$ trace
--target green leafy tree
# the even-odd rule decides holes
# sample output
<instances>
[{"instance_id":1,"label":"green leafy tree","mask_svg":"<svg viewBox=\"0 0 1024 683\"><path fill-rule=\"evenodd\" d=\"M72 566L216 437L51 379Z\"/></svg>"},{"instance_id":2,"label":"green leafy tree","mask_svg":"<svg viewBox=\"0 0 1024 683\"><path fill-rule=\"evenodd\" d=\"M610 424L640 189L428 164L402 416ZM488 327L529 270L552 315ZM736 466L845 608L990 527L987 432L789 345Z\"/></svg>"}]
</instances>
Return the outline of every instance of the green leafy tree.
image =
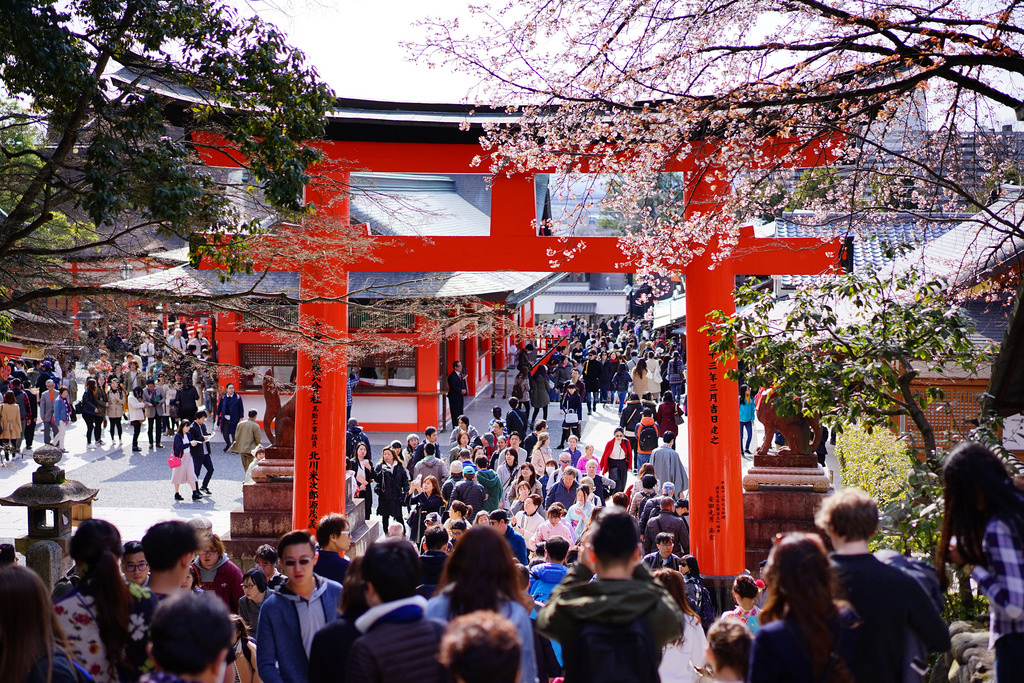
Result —
<instances>
[{"instance_id":1,"label":"green leafy tree","mask_svg":"<svg viewBox=\"0 0 1024 683\"><path fill-rule=\"evenodd\" d=\"M334 95L278 30L256 18L241 19L232 8L215 0L115 0L108 2L26 0L6 4L0 30L0 87L15 103L0 107L0 240L0 287L6 291L0 310L24 306L47 297L94 294L97 284L73 280L59 262L87 253L135 254L141 236L157 234L189 245L194 258L207 257L232 271L251 269L253 259L247 247L269 212L303 212L302 192L320 155L308 142L321 136ZM204 167L198 155L219 140L237 150L249 175L241 189ZM231 191L256 197L265 210L260 216L238 210ZM193 136L197 129L212 133L216 138Z\"/></svg>"},{"instance_id":2,"label":"green leafy tree","mask_svg":"<svg viewBox=\"0 0 1024 683\"><path fill-rule=\"evenodd\" d=\"M970 318L950 301L948 287L942 280L926 280L912 270L889 276L875 272L834 276L811 288L800 289L790 300L778 303L770 293L744 286L737 292L737 308L744 313L727 317L720 312L713 314L707 327L717 337L711 348L723 358L738 358L750 369L746 381L753 388L774 387L781 398L777 405L780 414L817 414L834 427L856 423L868 430L889 425L901 415L911 419L922 437L926 455L936 454L936 432L928 418L929 405L944 397L939 387L919 388L914 381L923 371L975 373L990 357L991 349L980 347L970 338L975 328Z\"/></svg>"}]
</instances>

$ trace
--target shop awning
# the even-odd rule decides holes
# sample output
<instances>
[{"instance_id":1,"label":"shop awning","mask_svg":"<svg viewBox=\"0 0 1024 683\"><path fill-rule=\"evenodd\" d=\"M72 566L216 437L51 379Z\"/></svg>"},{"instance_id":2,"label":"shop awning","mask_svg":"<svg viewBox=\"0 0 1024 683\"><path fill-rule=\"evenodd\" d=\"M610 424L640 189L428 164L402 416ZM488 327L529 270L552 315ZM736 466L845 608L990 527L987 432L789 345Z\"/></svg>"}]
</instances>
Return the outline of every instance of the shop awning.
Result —
<instances>
[{"instance_id":1,"label":"shop awning","mask_svg":"<svg viewBox=\"0 0 1024 683\"><path fill-rule=\"evenodd\" d=\"M40 360L44 357L44 350L42 346L30 345L13 342L0 342L0 356L7 357L17 357L30 358Z\"/></svg>"}]
</instances>

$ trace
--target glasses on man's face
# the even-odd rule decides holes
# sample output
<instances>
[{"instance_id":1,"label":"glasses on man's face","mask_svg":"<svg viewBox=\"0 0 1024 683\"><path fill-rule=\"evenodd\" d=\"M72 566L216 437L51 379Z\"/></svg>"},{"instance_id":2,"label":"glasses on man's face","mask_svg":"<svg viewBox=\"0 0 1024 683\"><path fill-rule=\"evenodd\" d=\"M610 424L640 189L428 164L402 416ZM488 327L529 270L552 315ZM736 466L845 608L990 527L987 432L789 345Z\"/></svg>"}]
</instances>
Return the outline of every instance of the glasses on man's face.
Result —
<instances>
[{"instance_id":1,"label":"glasses on man's face","mask_svg":"<svg viewBox=\"0 0 1024 683\"><path fill-rule=\"evenodd\" d=\"M141 571L147 570L149 566L147 562L143 561L136 564L128 563L125 564L125 567L128 572Z\"/></svg>"},{"instance_id":2,"label":"glasses on man's face","mask_svg":"<svg viewBox=\"0 0 1024 683\"><path fill-rule=\"evenodd\" d=\"M302 557L296 560L290 559L282 561L283 565L290 568L294 567L297 565L305 567L309 565L314 559L310 557Z\"/></svg>"},{"instance_id":3,"label":"glasses on man's face","mask_svg":"<svg viewBox=\"0 0 1024 683\"><path fill-rule=\"evenodd\" d=\"M201 550L199 554L202 555L216 555L218 554L216 550L211 548L212 549L207 549Z\"/></svg>"}]
</instances>

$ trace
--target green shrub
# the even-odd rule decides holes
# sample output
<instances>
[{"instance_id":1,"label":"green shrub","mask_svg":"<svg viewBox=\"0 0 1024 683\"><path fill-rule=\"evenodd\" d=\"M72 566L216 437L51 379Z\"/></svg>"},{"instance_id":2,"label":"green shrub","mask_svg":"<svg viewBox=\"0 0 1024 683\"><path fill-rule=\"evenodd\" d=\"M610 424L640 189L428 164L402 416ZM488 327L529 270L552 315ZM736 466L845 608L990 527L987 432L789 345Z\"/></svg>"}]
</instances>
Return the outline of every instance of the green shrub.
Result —
<instances>
[{"instance_id":1,"label":"green shrub","mask_svg":"<svg viewBox=\"0 0 1024 683\"><path fill-rule=\"evenodd\" d=\"M889 504L905 496L907 489L907 481L912 469L911 457L904 443L890 430L876 429L869 433L858 425L846 426L837 436L836 455L840 464L841 483L845 487L856 487L864 490L876 500L880 509L886 508Z\"/></svg>"}]
</instances>

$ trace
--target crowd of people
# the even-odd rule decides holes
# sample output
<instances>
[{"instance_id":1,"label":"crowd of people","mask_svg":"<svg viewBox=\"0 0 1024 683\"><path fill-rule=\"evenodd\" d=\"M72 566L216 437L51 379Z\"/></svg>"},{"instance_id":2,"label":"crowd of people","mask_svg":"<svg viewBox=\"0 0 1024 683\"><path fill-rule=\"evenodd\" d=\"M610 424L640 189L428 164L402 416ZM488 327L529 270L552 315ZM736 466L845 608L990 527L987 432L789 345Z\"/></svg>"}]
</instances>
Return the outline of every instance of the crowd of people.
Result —
<instances>
[{"instance_id":1,"label":"crowd of people","mask_svg":"<svg viewBox=\"0 0 1024 683\"><path fill-rule=\"evenodd\" d=\"M693 555L678 556L673 534L660 531L649 554L637 518L620 498L599 510L573 542L556 533L528 549L503 508L467 520L468 506L454 507L448 524L427 522L419 545L403 537L383 537L351 559L348 518L335 513L322 518L314 534L298 529L255 551L254 567L244 572L230 560L219 537L203 520L158 522L140 540L124 543L117 528L102 520L83 520L70 542L74 571L52 591L31 571L13 564L13 549L0 547L0 680L21 683L143 682L274 683L482 681L501 682L708 681L874 683L920 680L929 653L944 652L951 644L941 613L942 591L929 592L925 585L945 580L947 561L971 575L989 602L997 682L1022 681L1021 642L1024 637L1024 497L998 457L981 445L964 443L951 454L944 468L945 516L938 566L925 577L905 570L904 561L867 549L879 521L875 501L858 489L844 489L826 499L815 520L822 534L786 533L777 538L759 578L742 574L732 582L732 603L701 608L708 594ZM658 507L670 511L674 501L662 495Z\"/></svg>"},{"instance_id":2,"label":"crowd of people","mask_svg":"<svg viewBox=\"0 0 1024 683\"><path fill-rule=\"evenodd\" d=\"M111 346L97 346L93 358L83 363L72 358L64 361L50 357L39 360L15 358L0 368L0 463L32 449L41 424L43 443L60 448L66 453L65 435L70 423L84 421L87 448L105 446L108 432L110 445L121 447L130 436L132 452L143 452L142 435L146 435L150 452L170 447L175 501L185 500L178 491L181 484L189 486L194 501L210 493L209 484L214 470L210 442L215 426L223 436L224 448L240 454L244 469L249 467L261 442L260 429L252 410L245 416L243 400L230 382L222 392L218 386L214 350L199 328L192 337L185 322L176 323L165 332L155 321L136 348L129 346L115 333L108 334L104 341ZM87 334L99 341L99 332L95 325Z\"/></svg>"}]
</instances>

